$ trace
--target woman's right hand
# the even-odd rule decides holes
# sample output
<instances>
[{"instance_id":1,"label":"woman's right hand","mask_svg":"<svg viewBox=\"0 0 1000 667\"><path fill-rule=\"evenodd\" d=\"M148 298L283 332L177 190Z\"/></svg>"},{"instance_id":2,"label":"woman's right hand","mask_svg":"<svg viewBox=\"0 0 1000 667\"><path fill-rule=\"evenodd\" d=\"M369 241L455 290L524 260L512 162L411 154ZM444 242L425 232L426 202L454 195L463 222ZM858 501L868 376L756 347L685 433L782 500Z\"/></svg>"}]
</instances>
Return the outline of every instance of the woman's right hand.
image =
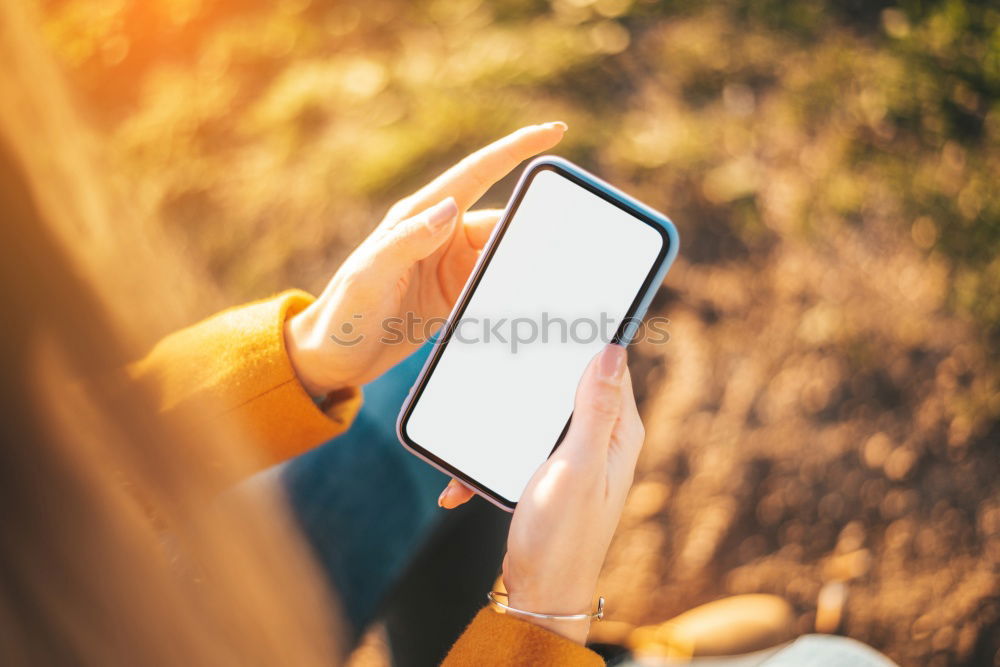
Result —
<instances>
[{"instance_id":1,"label":"woman's right hand","mask_svg":"<svg viewBox=\"0 0 1000 667\"><path fill-rule=\"evenodd\" d=\"M571 424L562 443L532 478L520 499L512 520L502 574L510 607L545 614L578 614L592 611L597 580L634 476L636 462L644 439L644 429L639 416L626 363L626 350L614 344L606 346L588 366L578 388ZM542 620L520 617L580 643L585 643L590 621Z\"/></svg>"}]
</instances>

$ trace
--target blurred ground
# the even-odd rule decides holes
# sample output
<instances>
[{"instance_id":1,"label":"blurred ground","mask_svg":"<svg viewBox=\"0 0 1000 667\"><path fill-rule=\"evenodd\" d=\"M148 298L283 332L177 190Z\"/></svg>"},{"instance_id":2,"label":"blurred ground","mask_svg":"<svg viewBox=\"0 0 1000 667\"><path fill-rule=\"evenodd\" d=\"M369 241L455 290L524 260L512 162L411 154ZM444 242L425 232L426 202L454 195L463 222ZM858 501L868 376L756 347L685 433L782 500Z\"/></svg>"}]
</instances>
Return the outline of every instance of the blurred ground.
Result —
<instances>
[{"instance_id":1,"label":"blurred ground","mask_svg":"<svg viewBox=\"0 0 1000 667\"><path fill-rule=\"evenodd\" d=\"M648 431L646 454L602 583L612 618L650 623L730 592L774 592L793 601L804 632L818 625L866 641L903 664L1000 665L1000 382L1000 189L1000 11L986 2L656 2L561 0L557 2L241 0L47 0L47 32L106 146L114 177L144 213L129 224L162 224L234 302L295 285L316 290L391 203L470 150L522 124L562 118L571 128L559 151L673 216L682 234L682 254L653 310L672 319L670 344L637 348L632 363ZM508 179L486 199L502 205L512 184Z\"/></svg>"}]
</instances>

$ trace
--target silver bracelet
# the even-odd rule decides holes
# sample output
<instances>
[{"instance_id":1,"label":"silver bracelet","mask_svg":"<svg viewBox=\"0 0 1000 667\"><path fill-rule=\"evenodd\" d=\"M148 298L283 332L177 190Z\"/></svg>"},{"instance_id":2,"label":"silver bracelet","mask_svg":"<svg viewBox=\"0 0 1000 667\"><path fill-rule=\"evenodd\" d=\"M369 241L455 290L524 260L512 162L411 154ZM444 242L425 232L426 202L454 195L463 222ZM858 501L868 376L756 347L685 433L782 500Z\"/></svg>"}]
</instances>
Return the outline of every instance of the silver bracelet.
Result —
<instances>
[{"instance_id":1,"label":"silver bracelet","mask_svg":"<svg viewBox=\"0 0 1000 667\"><path fill-rule=\"evenodd\" d=\"M604 616L604 612L605 598L599 597L596 611L593 613L569 614L570 615L538 613L515 608L503 603L496 599L498 596L508 598L508 594L498 591L491 591L486 595L490 604L507 612L542 620L557 620L566 621L589 620L602 620Z\"/></svg>"}]
</instances>

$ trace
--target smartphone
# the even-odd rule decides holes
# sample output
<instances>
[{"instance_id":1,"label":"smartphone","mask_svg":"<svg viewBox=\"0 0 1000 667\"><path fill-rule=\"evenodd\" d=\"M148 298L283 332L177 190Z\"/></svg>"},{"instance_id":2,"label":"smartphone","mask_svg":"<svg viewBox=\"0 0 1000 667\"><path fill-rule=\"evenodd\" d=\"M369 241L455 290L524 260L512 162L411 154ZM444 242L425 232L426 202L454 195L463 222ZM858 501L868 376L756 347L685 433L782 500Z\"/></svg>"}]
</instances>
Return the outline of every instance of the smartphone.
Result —
<instances>
[{"instance_id":1,"label":"smartphone","mask_svg":"<svg viewBox=\"0 0 1000 667\"><path fill-rule=\"evenodd\" d=\"M642 317L678 251L678 235L671 220L564 159L548 156L536 159L526 167L502 217L489 240L401 410L397 424L398 438L410 451L505 510L512 511L533 474L557 446L569 427L577 386L588 363L609 341L627 345L641 328Z\"/></svg>"}]
</instances>

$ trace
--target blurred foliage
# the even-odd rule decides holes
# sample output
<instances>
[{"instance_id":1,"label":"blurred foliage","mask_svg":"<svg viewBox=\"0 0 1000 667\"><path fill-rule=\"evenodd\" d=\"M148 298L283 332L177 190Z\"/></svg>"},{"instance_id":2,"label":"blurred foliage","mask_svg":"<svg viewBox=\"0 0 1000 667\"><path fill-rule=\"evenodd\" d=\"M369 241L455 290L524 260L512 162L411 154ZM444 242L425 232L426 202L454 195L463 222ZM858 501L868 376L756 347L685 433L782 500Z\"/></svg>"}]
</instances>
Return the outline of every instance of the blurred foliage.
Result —
<instances>
[{"instance_id":1,"label":"blurred foliage","mask_svg":"<svg viewBox=\"0 0 1000 667\"><path fill-rule=\"evenodd\" d=\"M856 579L842 628L908 664L976 663L1000 650L1000 504L996 448L1000 410L1000 187L1000 8L988 2L719 0L715 2L402 0L46 0L46 31L95 123L105 131L111 162L151 219L161 220L236 300L297 284L316 290L390 205L465 153L522 124L562 118L571 128L559 151L672 215L682 234L682 257L655 307L675 321L675 339L665 350L637 350L636 374L650 426L649 453L613 556L609 586L631 600L621 612L643 623L728 591L774 590L796 601L809 631L823 581ZM838 560L863 553L878 562L862 576ZM485 199L502 205L512 182L509 178Z\"/></svg>"},{"instance_id":2,"label":"blurred foliage","mask_svg":"<svg viewBox=\"0 0 1000 667\"><path fill-rule=\"evenodd\" d=\"M1000 314L1000 189L991 186L1000 165L1000 10L986 2L804 2L633 2L626 0L485 3L475 0L328 2L300 0L49 0L49 34L102 119L116 128L113 147L126 163L159 186L152 199L196 244L237 292L269 286L273 267L235 268L223 248L280 242L298 249L356 237L380 206L426 179L433 169L521 123L559 116L573 127L561 151L627 183L643 184L643 194L681 221L693 261L765 246L779 236L888 217L911 230L913 241L927 252L945 254L953 268L952 305L979 318L996 335ZM228 238L210 242L220 226Z\"/></svg>"}]
</instances>

